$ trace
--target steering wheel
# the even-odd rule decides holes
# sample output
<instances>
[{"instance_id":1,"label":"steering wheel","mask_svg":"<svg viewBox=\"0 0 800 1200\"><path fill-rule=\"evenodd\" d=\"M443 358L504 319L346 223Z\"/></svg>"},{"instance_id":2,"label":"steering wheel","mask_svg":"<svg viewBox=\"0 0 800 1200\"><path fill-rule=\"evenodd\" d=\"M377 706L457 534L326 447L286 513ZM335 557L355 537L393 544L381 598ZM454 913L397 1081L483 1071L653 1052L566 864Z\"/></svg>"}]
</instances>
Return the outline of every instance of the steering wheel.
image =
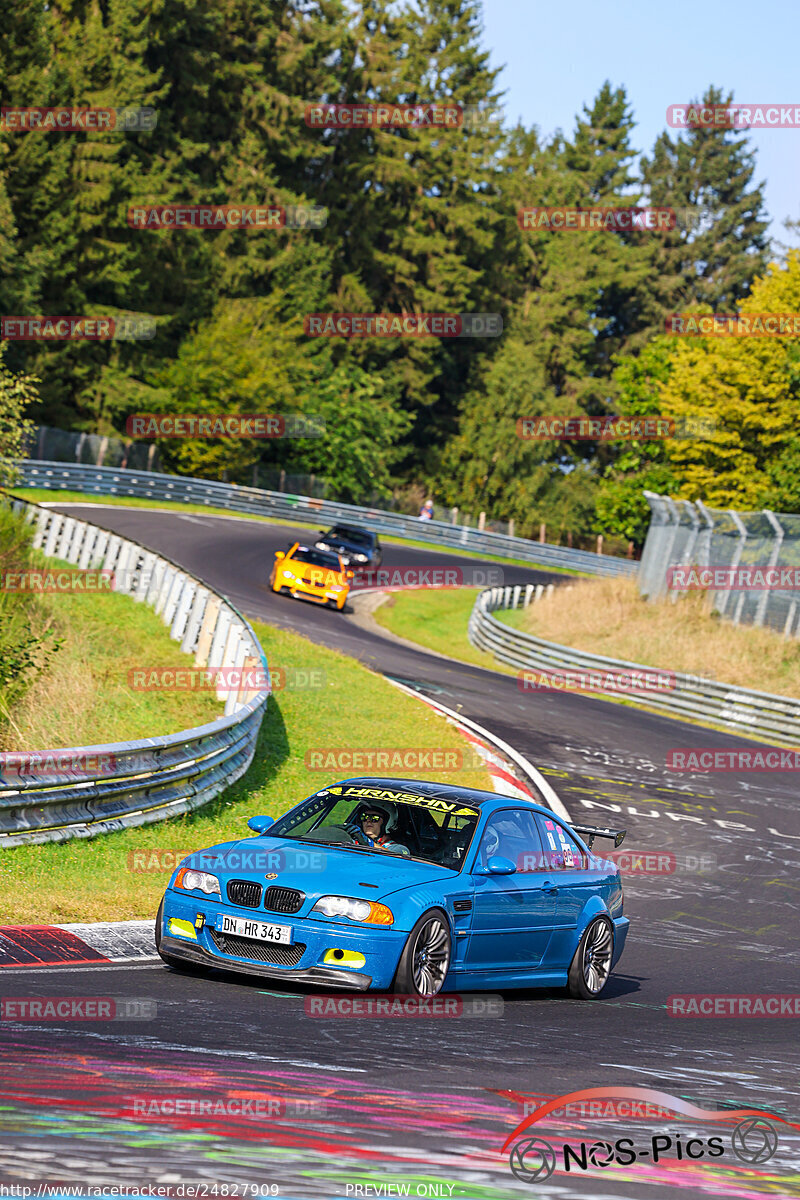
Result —
<instances>
[{"instance_id":1,"label":"steering wheel","mask_svg":"<svg viewBox=\"0 0 800 1200\"><path fill-rule=\"evenodd\" d=\"M330 827L340 829L348 835L355 844L368 845L370 844L369 840L360 828L350 826L343 824L338 824Z\"/></svg>"}]
</instances>

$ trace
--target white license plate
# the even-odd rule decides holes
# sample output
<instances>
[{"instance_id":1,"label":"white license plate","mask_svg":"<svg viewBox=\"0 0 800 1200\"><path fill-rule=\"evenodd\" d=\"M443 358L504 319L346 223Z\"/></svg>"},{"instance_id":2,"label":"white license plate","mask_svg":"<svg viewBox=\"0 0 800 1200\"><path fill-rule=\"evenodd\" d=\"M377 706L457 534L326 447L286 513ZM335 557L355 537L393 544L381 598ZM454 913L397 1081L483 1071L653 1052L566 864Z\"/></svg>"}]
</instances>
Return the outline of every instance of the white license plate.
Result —
<instances>
[{"instance_id":1,"label":"white license plate","mask_svg":"<svg viewBox=\"0 0 800 1200\"><path fill-rule=\"evenodd\" d=\"M217 921L217 931L224 934L230 934L251 939L289 945L292 944L292 927L222 914Z\"/></svg>"}]
</instances>

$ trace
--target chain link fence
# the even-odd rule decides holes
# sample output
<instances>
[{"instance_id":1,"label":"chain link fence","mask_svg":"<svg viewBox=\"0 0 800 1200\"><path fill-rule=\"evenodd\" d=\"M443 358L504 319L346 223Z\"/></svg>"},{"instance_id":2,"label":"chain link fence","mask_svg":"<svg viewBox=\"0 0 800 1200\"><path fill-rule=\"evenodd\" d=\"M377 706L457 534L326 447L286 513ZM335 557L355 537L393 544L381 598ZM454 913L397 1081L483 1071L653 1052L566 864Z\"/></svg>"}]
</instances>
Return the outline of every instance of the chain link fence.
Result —
<instances>
[{"instance_id":1,"label":"chain link fence","mask_svg":"<svg viewBox=\"0 0 800 1200\"><path fill-rule=\"evenodd\" d=\"M785 637L800 637L800 586L792 586L800 581L800 515L713 509L700 502L678 501L663 495L644 492L651 509L651 521L641 559L640 592L653 600L670 594L675 601L685 587L703 587L710 593L713 610L736 624L763 626L782 632ZM690 580L689 568L697 568L697 575ZM687 568L677 578L675 568ZM716 569L703 574L702 568Z\"/></svg>"}]
</instances>

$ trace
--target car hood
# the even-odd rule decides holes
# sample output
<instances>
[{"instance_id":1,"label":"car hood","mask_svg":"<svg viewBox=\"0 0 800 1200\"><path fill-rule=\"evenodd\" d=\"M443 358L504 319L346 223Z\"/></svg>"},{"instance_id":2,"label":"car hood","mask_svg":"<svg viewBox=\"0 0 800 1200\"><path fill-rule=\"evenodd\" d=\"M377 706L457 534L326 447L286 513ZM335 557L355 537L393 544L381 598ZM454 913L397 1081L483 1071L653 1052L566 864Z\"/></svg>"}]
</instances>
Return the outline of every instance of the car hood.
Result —
<instances>
[{"instance_id":1,"label":"car hood","mask_svg":"<svg viewBox=\"0 0 800 1200\"><path fill-rule=\"evenodd\" d=\"M233 878L258 881L264 887L272 885L300 889L307 897L339 894L376 901L400 889L454 878L454 872L442 866L390 855L275 837L266 835L220 844L192 855L190 866L216 874L222 882Z\"/></svg>"},{"instance_id":2,"label":"car hood","mask_svg":"<svg viewBox=\"0 0 800 1200\"><path fill-rule=\"evenodd\" d=\"M311 583L320 587L326 587L334 583L343 584L347 582L344 573L333 568L321 568L308 563L304 563L291 559L285 559L280 563L296 577L307 583Z\"/></svg>"},{"instance_id":3,"label":"car hood","mask_svg":"<svg viewBox=\"0 0 800 1200\"><path fill-rule=\"evenodd\" d=\"M320 541L324 541L326 545L334 548L335 550L353 554L360 553L368 555L373 552L372 547L366 547L362 544L351 542L338 538L336 539L320 539Z\"/></svg>"}]
</instances>

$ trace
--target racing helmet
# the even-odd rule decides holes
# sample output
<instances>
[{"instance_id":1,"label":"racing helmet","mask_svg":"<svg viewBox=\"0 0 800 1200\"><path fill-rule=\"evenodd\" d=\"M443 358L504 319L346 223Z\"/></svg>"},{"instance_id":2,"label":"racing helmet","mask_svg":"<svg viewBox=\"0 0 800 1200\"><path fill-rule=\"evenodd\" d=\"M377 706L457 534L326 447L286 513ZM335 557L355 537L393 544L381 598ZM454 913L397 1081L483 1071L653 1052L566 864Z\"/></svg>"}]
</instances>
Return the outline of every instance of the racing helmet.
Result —
<instances>
[{"instance_id":1,"label":"racing helmet","mask_svg":"<svg viewBox=\"0 0 800 1200\"><path fill-rule=\"evenodd\" d=\"M384 816L382 835L383 836L396 829L398 822L398 813L396 805L391 801L380 799L375 801L365 800L360 804L354 819L360 824L365 813L374 812L381 812Z\"/></svg>"}]
</instances>

